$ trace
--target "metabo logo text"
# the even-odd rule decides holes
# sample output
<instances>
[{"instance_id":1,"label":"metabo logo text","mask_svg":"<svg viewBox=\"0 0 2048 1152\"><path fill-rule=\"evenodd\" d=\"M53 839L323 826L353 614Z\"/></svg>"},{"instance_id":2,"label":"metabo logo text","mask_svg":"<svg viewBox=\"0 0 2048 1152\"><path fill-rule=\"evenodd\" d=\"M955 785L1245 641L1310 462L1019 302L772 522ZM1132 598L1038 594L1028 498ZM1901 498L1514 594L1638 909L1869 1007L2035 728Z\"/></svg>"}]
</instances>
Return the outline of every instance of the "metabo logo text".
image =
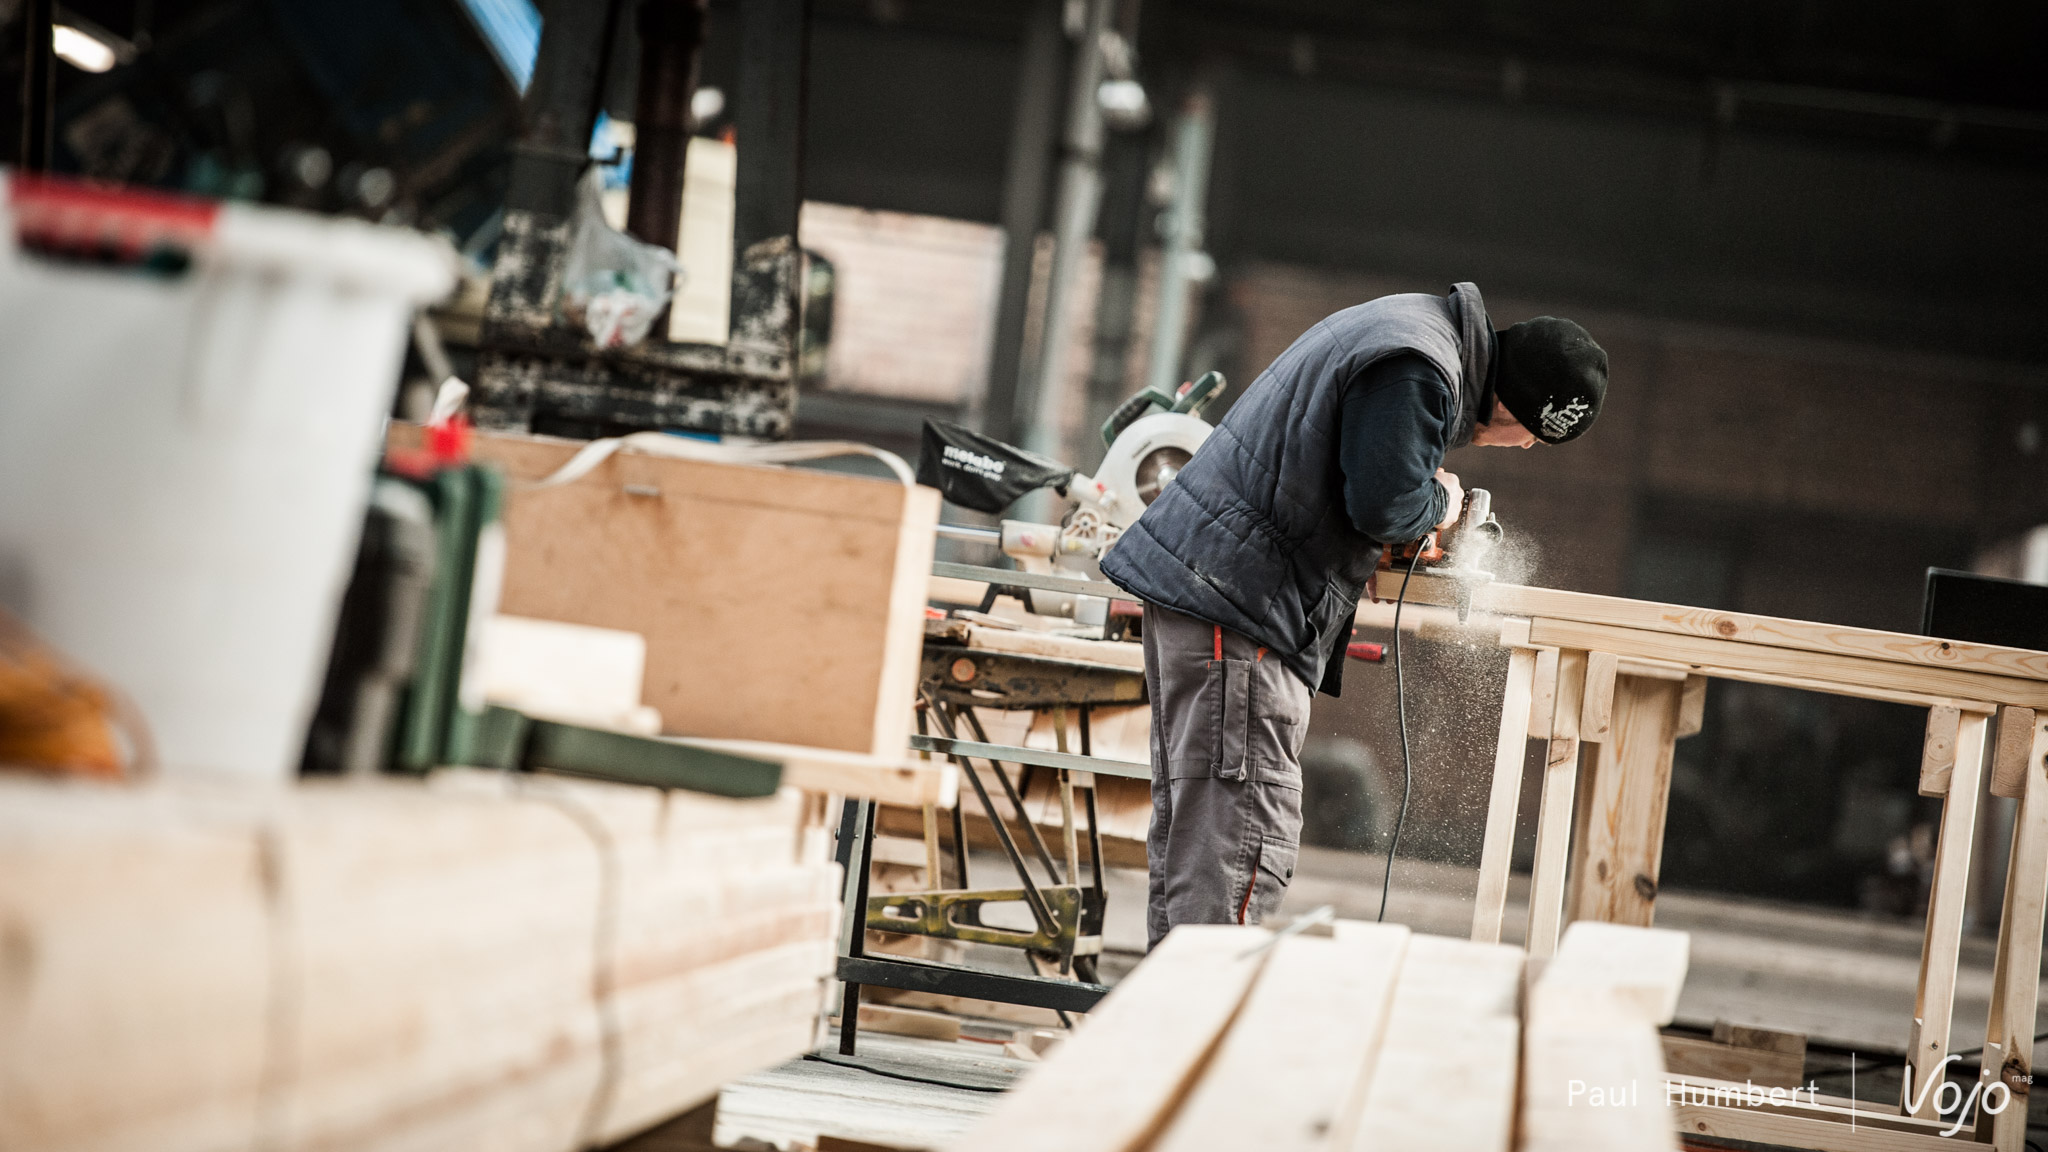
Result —
<instances>
[{"instance_id":1,"label":"metabo logo text","mask_svg":"<svg viewBox=\"0 0 2048 1152\"><path fill-rule=\"evenodd\" d=\"M942 459L945 465L994 481L1002 478L1006 462L951 445L944 445Z\"/></svg>"}]
</instances>

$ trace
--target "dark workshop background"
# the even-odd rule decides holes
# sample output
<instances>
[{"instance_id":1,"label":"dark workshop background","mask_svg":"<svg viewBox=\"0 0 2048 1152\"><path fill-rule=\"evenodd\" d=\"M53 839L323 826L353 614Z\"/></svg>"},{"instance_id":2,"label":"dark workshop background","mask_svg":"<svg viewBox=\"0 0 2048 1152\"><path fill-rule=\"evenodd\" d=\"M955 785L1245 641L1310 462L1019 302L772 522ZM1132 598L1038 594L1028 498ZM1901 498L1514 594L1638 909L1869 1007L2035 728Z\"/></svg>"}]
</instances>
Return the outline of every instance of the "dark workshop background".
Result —
<instances>
[{"instance_id":1,"label":"dark workshop background","mask_svg":"<svg viewBox=\"0 0 2048 1152\"><path fill-rule=\"evenodd\" d=\"M1714 5L1574 0L1125 0L1117 18L1154 112L1146 125L1111 133L1078 367L1095 413L1140 381L1157 261L1158 173L1177 109L1197 90L1213 102L1216 130L1205 244L1216 270L1200 295L1185 374L1219 366L1239 388L1321 315L1382 293L1480 283L1499 325L1547 312L1583 321L1611 353L1613 388L1601 423L1568 449L1455 454L1448 466L1492 490L1531 583L1916 632L1924 569L1936 565L2015 575L2021 533L2048 520L2048 468L2041 450L2048 378L2048 8L2022 0L1752 0ZM69 0L62 10L128 39L136 60L101 76L60 70L57 167L90 174L439 227L487 264L520 95L457 0ZM964 297L989 300L986 253L1022 192L1050 219L1050 139L1038 143L1039 188L1017 188L1031 107L1056 108L1064 79L1025 66L1030 35L1063 19L1058 0L816 0L803 157L807 242L843 266L834 341L858 341L860 317L898 316L887 338L899 356L959 360L954 378L916 387L841 357L804 394L799 436L854 435L913 453L919 419L933 413L1004 427L986 398L1017 373L1016 346L970 345L932 319ZM1681 745L1666 854L1665 884L1911 913L1920 716L1907 708L1717 682L1704 733ZM1474 863L1496 704L1492 655L1417 639L1409 678L1419 769L1408 851ZM1399 771L1388 670L1354 664L1345 695L1316 710L1311 833L1326 843L1372 848ZM927 217L879 304L847 255L897 216ZM713 4L702 82L730 92L732 5ZM622 20L608 106L632 115L632 22ZM0 125L19 125L19 73L0 75ZM21 0L0 0L15 69ZM1076 465L1100 454L1072 437Z\"/></svg>"}]
</instances>

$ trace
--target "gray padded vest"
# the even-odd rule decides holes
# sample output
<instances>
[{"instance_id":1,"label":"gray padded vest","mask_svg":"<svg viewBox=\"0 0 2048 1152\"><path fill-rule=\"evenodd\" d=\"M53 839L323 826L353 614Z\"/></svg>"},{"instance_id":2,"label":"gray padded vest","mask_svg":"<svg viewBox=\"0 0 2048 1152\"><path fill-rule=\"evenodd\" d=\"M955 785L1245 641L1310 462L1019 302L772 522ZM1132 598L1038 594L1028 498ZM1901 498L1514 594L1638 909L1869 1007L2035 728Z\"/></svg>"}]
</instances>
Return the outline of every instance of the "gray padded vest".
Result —
<instances>
[{"instance_id":1,"label":"gray padded vest","mask_svg":"<svg viewBox=\"0 0 2048 1152\"><path fill-rule=\"evenodd\" d=\"M1104 576L1137 596L1248 636L1280 656L1301 679L1335 696L1341 677L1341 653L1358 601L1380 555L1380 544L1355 530L1345 510L1340 460L1341 406L1345 389L1369 364L1393 354L1416 353L1428 358L1452 388L1454 421L1447 447L1461 446L1471 437L1492 350L1491 326L1476 285L1459 282L1448 296L1406 294L1384 297L1335 313L1305 332L1252 383L1193 459L1101 560Z\"/></svg>"}]
</instances>

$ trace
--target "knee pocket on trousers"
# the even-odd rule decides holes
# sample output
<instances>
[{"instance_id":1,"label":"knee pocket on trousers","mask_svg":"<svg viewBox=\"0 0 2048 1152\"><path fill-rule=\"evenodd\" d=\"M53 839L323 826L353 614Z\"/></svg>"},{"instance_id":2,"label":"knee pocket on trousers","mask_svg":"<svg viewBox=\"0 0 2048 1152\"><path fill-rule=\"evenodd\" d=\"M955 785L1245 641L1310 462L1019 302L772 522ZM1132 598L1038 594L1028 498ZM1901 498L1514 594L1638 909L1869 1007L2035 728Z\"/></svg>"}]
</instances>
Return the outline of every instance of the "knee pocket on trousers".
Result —
<instances>
[{"instance_id":1,"label":"knee pocket on trousers","mask_svg":"<svg viewBox=\"0 0 2048 1152\"><path fill-rule=\"evenodd\" d=\"M1258 924L1279 906L1295 871L1298 857L1298 844L1274 837L1259 836L1255 844L1253 865L1247 878L1239 910L1239 923Z\"/></svg>"},{"instance_id":2,"label":"knee pocket on trousers","mask_svg":"<svg viewBox=\"0 0 2048 1152\"><path fill-rule=\"evenodd\" d=\"M1205 662L1199 700L1169 751L1169 778L1211 777L1231 781L1249 781L1297 788L1301 785L1298 758L1307 727L1310 692L1277 660L1213 659Z\"/></svg>"}]
</instances>

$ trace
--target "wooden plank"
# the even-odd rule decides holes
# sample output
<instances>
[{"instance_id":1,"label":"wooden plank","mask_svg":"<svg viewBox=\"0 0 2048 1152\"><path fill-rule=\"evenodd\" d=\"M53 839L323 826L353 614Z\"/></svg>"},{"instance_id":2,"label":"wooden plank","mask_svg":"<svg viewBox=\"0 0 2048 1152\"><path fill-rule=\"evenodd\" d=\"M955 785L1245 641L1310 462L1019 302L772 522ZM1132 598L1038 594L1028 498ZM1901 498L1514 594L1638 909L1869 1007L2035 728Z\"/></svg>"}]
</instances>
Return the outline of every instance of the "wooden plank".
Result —
<instances>
[{"instance_id":1,"label":"wooden plank","mask_svg":"<svg viewBox=\"0 0 2048 1152\"><path fill-rule=\"evenodd\" d=\"M1662 1049L1655 1025L1668 1021L1684 981L1689 940L1684 933L1582 921L1574 923L1530 991L1524 1061L1522 1128L1524 1152L1641 1152L1676 1148L1675 1134L1663 1094Z\"/></svg>"},{"instance_id":2,"label":"wooden plank","mask_svg":"<svg viewBox=\"0 0 2048 1152\"><path fill-rule=\"evenodd\" d=\"M321 783L233 793L159 785L94 792L0 781L0 922L22 927L36 963L15 971L14 1015L0 1037L0 1147L145 1147L157 1152L244 1146L574 1148L684 1109L727 1079L788 1059L808 1043L831 963L834 869L824 857L796 858L805 804L799 792L743 802L521 774L442 772L421 781Z\"/></svg>"},{"instance_id":3,"label":"wooden plank","mask_svg":"<svg viewBox=\"0 0 2048 1152\"><path fill-rule=\"evenodd\" d=\"M1972 843L1982 782L1988 717L1970 714L1961 720L1947 795L1944 803L1918 979L1913 1024L1906 1049L1911 1091L1920 1106L1908 1109L1913 1116L1934 1119L1942 1074L1941 1062L1948 1049Z\"/></svg>"},{"instance_id":4,"label":"wooden plank","mask_svg":"<svg viewBox=\"0 0 2048 1152\"><path fill-rule=\"evenodd\" d=\"M1929 708L1925 731L1918 783L1919 795L1931 797L1945 796L1948 791L1955 762L1961 715L1958 709L1946 706Z\"/></svg>"},{"instance_id":5,"label":"wooden plank","mask_svg":"<svg viewBox=\"0 0 2048 1152\"><path fill-rule=\"evenodd\" d=\"M957 1041L961 1035L961 1020L957 1017L933 1011L864 1002L860 1007L858 1022L860 1031L917 1037L946 1041ZM840 1018L833 1017L836 1026Z\"/></svg>"},{"instance_id":6,"label":"wooden plank","mask_svg":"<svg viewBox=\"0 0 2048 1152\"><path fill-rule=\"evenodd\" d=\"M1617 674L1678 681L1683 681L1691 674L1687 665L1667 661L1623 657L1618 660Z\"/></svg>"},{"instance_id":7,"label":"wooden plank","mask_svg":"<svg viewBox=\"0 0 2048 1152\"><path fill-rule=\"evenodd\" d=\"M979 605L985 596L987 587L986 582L934 575L927 578L927 598L930 603L962 606Z\"/></svg>"},{"instance_id":8,"label":"wooden plank","mask_svg":"<svg viewBox=\"0 0 2048 1152\"><path fill-rule=\"evenodd\" d=\"M1997 714L1990 791L1993 796L2018 798L2022 795L2029 754L2036 728L2034 710L2007 706L2000 708Z\"/></svg>"},{"instance_id":9,"label":"wooden plank","mask_svg":"<svg viewBox=\"0 0 2048 1152\"><path fill-rule=\"evenodd\" d=\"M1675 736L1682 738L1699 733L1703 728L1708 682L1708 677L1688 674L1684 679L1678 721Z\"/></svg>"},{"instance_id":10,"label":"wooden plank","mask_svg":"<svg viewBox=\"0 0 2048 1152\"><path fill-rule=\"evenodd\" d=\"M1584 710L1584 701L1589 655L1581 649L1559 650L1558 683L1552 700L1553 709L1546 760L1551 763L1575 760Z\"/></svg>"},{"instance_id":11,"label":"wooden plank","mask_svg":"<svg viewBox=\"0 0 2048 1152\"><path fill-rule=\"evenodd\" d=\"M1779 618L1492 582L1472 589L1472 609L1502 614L1573 621L1883 661L1929 668L1942 668L2043 681L2048 679L2048 652ZM1455 604L1460 590L1449 579L1417 575L1409 595L1410 603ZM1383 577L1380 595L1388 598L1400 592L1400 576Z\"/></svg>"},{"instance_id":12,"label":"wooden plank","mask_svg":"<svg viewBox=\"0 0 2048 1152\"><path fill-rule=\"evenodd\" d=\"M1513 1132L1520 1057L1519 997L1524 959L1519 949L1420 934L1413 937L1397 984L1380 1055L1365 1104L1348 1141L1336 1132L1328 1146L1337 1152L1506 1152ZM1446 1084L1458 1085L1456 1107L1443 1107L1442 1096Z\"/></svg>"},{"instance_id":13,"label":"wooden plank","mask_svg":"<svg viewBox=\"0 0 2048 1152\"><path fill-rule=\"evenodd\" d=\"M2048 681L1954 669L1945 666L1898 662L1867 656L1803 650L1574 621L1540 618L1531 621L1531 641L1535 644L1609 651L1622 655L1681 662L1697 670L1745 670L1803 678L1842 686L1836 690L1849 695L1860 686L2033 707L2048 707Z\"/></svg>"},{"instance_id":14,"label":"wooden plank","mask_svg":"<svg viewBox=\"0 0 2048 1152\"><path fill-rule=\"evenodd\" d=\"M1786 1053L1739 1047L1705 1038L1665 1035L1662 1040L1665 1067L1670 1073L1700 1076L1739 1082L1750 1081L1765 1087L1801 1088L1806 1082L1804 1075L1804 1052Z\"/></svg>"},{"instance_id":15,"label":"wooden plank","mask_svg":"<svg viewBox=\"0 0 2048 1152\"><path fill-rule=\"evenodd\" d=\"M1560 656L1559 649L1539 649L1532 687L1532 704L1530 713L1529 738L1546 740L1550 739Z\"/></svg>"},{"instance_id":16,"label":"wooden plank","mask_svg":"<svg viewBox=\"0 0 2048 1152\"><path fill-rule=\"evenodd\" d=\"M1009 653L1031 655L1138 670L1143 670L1143 646L1134 642L1094 640L1027 630L1013 630L970 625L965 628L966 647Z\"/></svg>"},{"instance_id":17,"label":"wooden plank","mask_svg":"<svg viewBox=\"0 0 2048 1152\"><path fill-rule=\"evenodd\" d=\"M1658 1027L1672 1021L1689 965L1689 935L1684 932L1581 920L1569 926L1555 955L1543 968L1532 999L1531 1014L1536 1014L1535 1002L1556 993L1576 998L1597 987L1630 1014Z\"/></svg>"},{"instance_id":18,"label":"wooden plank","mask_svg":"<svg viewBox=\"0 0 2048 1152\"><path fill-rule=\"evenodd\" d=\"M1681 683L1621 676L1617 682L1613 739L1591 747L1582 839L1575 852L1578 866L1572 880L1574 917L1647 927L1652 922L1661 861Z\"/></svg>"},{"instance_id":19,"label":"wooden plank","mask_svg":"<svg viewBox=\"0 0 2048 1152\"><path fill-rule=\"evenodd\" d=\"M1575 1021L1563 1012L1530 1019L1525 1042L1520 1152L1676 1152L1677 1142L1670 1111L1661 1096L1662 1053L1655 1030L1640 1022L1610 1022L1604 1028L1590 1022L1598 1014L1586 1009Z\"/></svg>"},{"instance_id":20,"label":"wooden plank","mask_svg":"<svg viewBox=\"0 0 2048 1152\"><path fill-rule=\"evenodd\" d=\"M1512 649L1505 687L1474 912L1472 940L1483 943L1498 943L1504 915L1523 765L1527 751L1527 730L1537 653L1527 648Z\"/></svg>"},{"instance_id":21,"label":"wooden plank","mask_svg":"<svg viewBox=\"0 0 2048 1152\"><path fill-rule=\"evenodd\" d=\"M1279 942L1226 1036L1181 1107L1153 1146L1154 1152L1192 1152L1216 1148L1258 1148L1272 1152L1318 1152L1339 1138L1332 1135L1371 1082L1395 984L1411 936L1406 926L1348 922L1332 937L1291 936Z\"/></svg>"},{"instance_id":22,"label":"wooden plank","mask_svg":"<svg viewBox=\"0 0 2048 1152\"><path fill-rule=\"evenodd\" d=\"M1503 647L1530 647L1528 620L1517 617L1509 617L1499 620L1499 644Z\"/></svg>"},{"instance_id":23,"label":"wooden plank","mask_svg":"<svg viewBox=\"0 0 2048 1152\"><path fill-rule=\"evenodd\" d=\"M1775 1114L1803 1117L1840 1125L1843 1129L1868 1130L1933 1135L1949 1127L1945 1122L1923 1120L1901 1115L1893 1108L1817 1092L1817 1084L1810 1080L1796 1095L1787 1088L1780 1101L1772 1102L1768 1087L1759 1091L1755 1084L1669 1072L1666 1076L1665 1095L1670 1104L1726 1110L1739 1114L1767 1108ZM1966 1137L1970 1130L1967 1125L1962 1131Z\"/></svg>"},{"instance_id":24,"label":"wooden plank","mask_svg":"<svg viewBox=\"0 0 2048 1152\"><path fill-rule=\"evenodd\" d=\"M1590 742L1605 742L1611 734L1615 680L1619 658L1608 652L1593 652L1588 655L1579 729L1580 739Z\"/></svg>"},{"instance_id":25,"label":"wooden plank","mask_svg":"<svg viewBox=\"0 0 2048 1152\"><path fill-rule=\"evenodd\" d=\"M1978 1139L1995 1145L1999 1152L2023 1152L2026 1140L2036 1013L2045 911L2048 907L2048 719L2034 716L2027 755L2022 759L2019 806L2015 821L1995 963L1982 1076L1985 1087L2002 1080L2011 1094L2011 1104L2000 1114L1978 1122Z\"/></svg>"},{"instance_id":26,"label":"wooden plank","mask_svg":"<svg viewBox=\"0 0 2048 1152\"><path fill-rule=\"evenodd\" d=\"M1562 922L1570 848L1570 837L1575 815L1575 787L1579 769L1577 760L1545 765L1539 809L1536 847L1530 890L1530 910L1527 936L1529 955L1540 958L1553 954Z\"/></svg>"},{"instance_id":27,"label":"wooden plank","mask_svg":"<svg viewBox=\"0 0 2048 1152\"><path fill-rule=\"evenodd\" d=\"M4 1023L0 1038L0 1148L182 1149L256 1147L270 1036L267 988L274 977L271 906L263 884L267 854L258 839L230 821L196 824L156 789L68 788L40 777L0 774L0 923L5 925Z\"/></svg>"},{"instance_id":28,"label":"wooden plank","mask_svg":"<svg viewBox=\"0 0 2048 1152\"><path fill-rule=\"evenodd\" d=\"M809 469L706 463L621 450L578 481L550 488L533 487L583 447L582 442L481 431L471 441L474 458L503 468L510 482L504 518L507 549L501 612L637 632L647 638L644 702L661 712L663 730L671 734L769 741L887 756L900 755L909 731L938 508L935 490ZM417 429L393 425L392 442L418 438Z\"/></svg>"},{"instance_id":29,"label":"wooden plank","mask_svg":"<svg viewBox=\"0 0 2048 1152\"><path fill-rule=\"evenodd\" d=\"M907 806L935 805L950 808L957 802L960 785L957 769L948 759L924 759L903 749L887 756L762 741L677 737L677 742L777 762L783 765L782 784L810 792L832 794Z\"/></svg>"},{"instance_id":30,"label":"wooden plank","mask_svg":"<svg viewBox=\"0 0 2048 1152\"><path fill-rule=\"evenodd\" d=\"M1713 1026L1712 1037L1715 1042L1740 1048L1798 1056L1803 1060L1807 1047L1806 1034L1756 1026L1737 1024L1724 1020L1717 1020Z\"/></svg>"},{"instance_id":31,"label":"wooden plank","mask_svg":"<svg viewBox=\"0 0 2048 1152\"><path fill-rule=\"evenodd\" d=\"M1060 1047L974 1126L946 1146L958 1152L1136 1152L1156 1136L1236 1015L1269 951L1246 954L1271 937L1262 929L1233 926L1190 925L1178 927L1090 1013L1088 1025Z\"/></svg>"},{"instance_id":32,"label":"wooden plank","mask_svg":"<svg viewBox=\"0 0 2048 1152\"><path fill-rule=\"evenodd\" d=\"M1875 687L1868 685L1845 685L1820 679L1709 664L1688 663L1623 657L1618 668L1619 674L1683 681L1695 677L1703 679L1726 679L1897 703L1920 707L1953 706L1961 711L1989 714L1997 710L1998 705L1989 702L1928 693Z\"/></svg>"},{"instance_id":33,"label":"wooden plank","mask_svg":"<svg viewBox=\"0 0 2048 1152\"><path fill-rule=\"evenodd\" d=\"M1542 959L1553 954L1561 928L1567 864L1570 856L1579 752L1577 732L1582 714L1589 661L1587 652L1561 649L1551 735L1545 756L1531 884L1527 944L1529 955Z\"/></svg>"},{"instance_id":34,"label":"wooden plank","mask_svg":"<svg viewBox=\"0 0 2048 1152\"><path fill-rule=\"evenodd\" d=\"M1954 1152L1960 1141L1931 1133L1901 1131L1863 1123L1854 1128L1844 1120L1822 1119L1771 1107L1722 1107L1681 1104L1671 1110L1676 1128L1687 1135L1813 1150L1817 1152Z\"/></svg>"}]
</instances>

